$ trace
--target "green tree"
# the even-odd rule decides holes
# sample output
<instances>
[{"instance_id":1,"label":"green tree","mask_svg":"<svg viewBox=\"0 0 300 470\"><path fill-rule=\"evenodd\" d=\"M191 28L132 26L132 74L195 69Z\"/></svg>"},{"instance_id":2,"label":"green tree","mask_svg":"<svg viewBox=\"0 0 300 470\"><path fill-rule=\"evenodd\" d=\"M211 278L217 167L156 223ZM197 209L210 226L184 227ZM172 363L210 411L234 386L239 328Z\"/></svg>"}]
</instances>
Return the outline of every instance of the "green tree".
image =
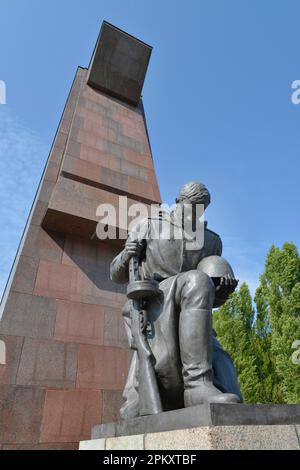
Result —
<instances>
[{"instance_id":1,"label":"green tree","mask_svg":"<svg viewBox=\"0 0 300 470\"><path fill-rule=\"evenodd\" d=\"M246 402L253 403L300 403L300 366L292 361L293 343L300 339L300 259L296 246L292 243L285 243L281 249L272 246L267 255L264 272L260 278L260 283L255 295L255 309L247 285L243 284L214 315L214 325L221 343L231 355L237 368L241 389Z\"/></svg>"},{"instance_id":2,"label":"green tree","mask_svg":"<svg viewBox=\"0 0 300 470\"><path fill-rule=\"evenodd\" d=\"M238 291L232 294L226 303L215 312L213 317L214 321L214 327L217 333L218 338L225 349L231 356L237 369L241 390L245 400L249 403L256 403L260 385L255 354L252 347L253 343L253 331L254 311L251 296L247 284L243 283Z\"/></svg>"},{"instance_id":3,"label":"green tree","mask_svg":"<svg viewBox=\"0 0 300 470\"><path fill-rule=\"evenodd\" d=\"M293 342L300 339L300 258L296 246L292 243L285 243L281 249L272 246L267 256L265 270L260 279L260 284L255 297L258 315L257 323L261 322L263 328L259 323L258 333L264 330L268 347L264 346L269 356L269 362L265 359L264 363L270 367L269 386L272 385L272 390L264 389L269 401L284 403L300 403L300 365L292 363Z\"/></svg>"}]
</instances>

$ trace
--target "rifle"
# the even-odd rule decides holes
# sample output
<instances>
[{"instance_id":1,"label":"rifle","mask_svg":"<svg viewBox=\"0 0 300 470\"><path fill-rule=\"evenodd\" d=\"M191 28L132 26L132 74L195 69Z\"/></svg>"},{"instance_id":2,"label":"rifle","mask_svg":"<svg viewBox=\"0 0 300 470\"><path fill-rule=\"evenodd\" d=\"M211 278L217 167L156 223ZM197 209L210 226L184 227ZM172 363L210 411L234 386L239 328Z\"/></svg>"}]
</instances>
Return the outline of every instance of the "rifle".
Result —
<instances>
[{"instance_id":1,"label":"rifle","mask_svg":"<svg viewBox=\"0 0 300 470\"><path fill-rule=\"evenodd\" d=\"M147 315L146 304L147 300L156 296L159 294L159 285L157 281L148 279L146 280L140 280L139 271L139 262L138 257L134 256L130 259L129 266L129 283L127 289L127 296L131 301L131 326L134 343L134 347L137 351L139 362L139 412L140 416L161 413L163 410L153 363L154 357L148 342L146 330L147 322Z\"/></svg>"}]
</instances>

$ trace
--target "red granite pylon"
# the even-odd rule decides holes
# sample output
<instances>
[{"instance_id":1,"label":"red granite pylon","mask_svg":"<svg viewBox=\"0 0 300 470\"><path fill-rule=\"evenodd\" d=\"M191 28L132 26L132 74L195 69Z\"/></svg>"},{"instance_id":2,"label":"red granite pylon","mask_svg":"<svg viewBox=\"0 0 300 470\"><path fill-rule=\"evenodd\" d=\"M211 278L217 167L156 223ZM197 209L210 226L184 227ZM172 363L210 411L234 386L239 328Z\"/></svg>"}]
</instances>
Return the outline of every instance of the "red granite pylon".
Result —
<instances>
[{"instance_id":1,"label":"red granite pylon","mask_svg":"<svg viewBox=\"0 0 300 470\"><path fill-rule=\"evenodd\" d=\"M149 46L104 22L89 69L78 68L60 123L5 293L2 305L3 313L0 325L0 338L6 345L6 365L0 367L0 449L76 449L80 440L89 439L92 425L117 420L129 361L129 353L121 315L121 307L125 301L124 288L113 284L109 278L109 264L124 241L100 241L94 236L97 222L96 208L102 203L111 203L117 208L119 195L128 195L129 205L141 201L148 203L160 203L160 196L155 173L140 94L151 51Z\"/></svg>"}]
</instances>

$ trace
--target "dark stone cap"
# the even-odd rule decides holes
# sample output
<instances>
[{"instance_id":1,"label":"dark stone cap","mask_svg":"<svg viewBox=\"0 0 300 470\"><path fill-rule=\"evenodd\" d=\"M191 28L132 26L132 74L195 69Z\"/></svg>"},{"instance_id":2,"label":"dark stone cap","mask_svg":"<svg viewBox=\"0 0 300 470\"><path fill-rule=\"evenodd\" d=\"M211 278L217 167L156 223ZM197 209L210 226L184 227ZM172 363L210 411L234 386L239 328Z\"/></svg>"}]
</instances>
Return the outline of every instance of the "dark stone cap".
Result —
<instances>
[{"instance_id":1,"label":"dark stone cap","mask_svg":"<svg viewBox=\"0 0 300 470\"><path fill-rule=\"evenodd\" d=\"M105 21L102 25L100 33L91 62L89 69L88 85L107 93L135 106L139 104L142 89L146 73L152 50L152 47Z\"/></svg>"}]
</instances>

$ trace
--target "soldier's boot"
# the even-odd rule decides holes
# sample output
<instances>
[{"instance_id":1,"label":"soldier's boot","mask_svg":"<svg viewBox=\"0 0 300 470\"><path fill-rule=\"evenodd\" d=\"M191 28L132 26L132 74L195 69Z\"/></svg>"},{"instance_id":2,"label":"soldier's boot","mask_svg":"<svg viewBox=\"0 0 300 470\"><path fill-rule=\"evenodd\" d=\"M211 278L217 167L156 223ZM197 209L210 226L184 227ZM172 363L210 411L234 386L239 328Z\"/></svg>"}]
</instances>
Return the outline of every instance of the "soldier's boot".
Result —
<instances>
[{"instance_id":1,"label":"soldier's boot","mask_svg":"<svg viewBox=\"0 0 300 470\"><path fill-rule=\"evenodd\" d=\"M183 367L184 395L184 401L185 407L198 405L205 403L237 403L241 401L237 395L228 393L223 393L213 385L212 357L212 311L203 309L193 309L181 311L179 325L179 338L181 355L181 359Z\"/></svg>"}]
</instances>

